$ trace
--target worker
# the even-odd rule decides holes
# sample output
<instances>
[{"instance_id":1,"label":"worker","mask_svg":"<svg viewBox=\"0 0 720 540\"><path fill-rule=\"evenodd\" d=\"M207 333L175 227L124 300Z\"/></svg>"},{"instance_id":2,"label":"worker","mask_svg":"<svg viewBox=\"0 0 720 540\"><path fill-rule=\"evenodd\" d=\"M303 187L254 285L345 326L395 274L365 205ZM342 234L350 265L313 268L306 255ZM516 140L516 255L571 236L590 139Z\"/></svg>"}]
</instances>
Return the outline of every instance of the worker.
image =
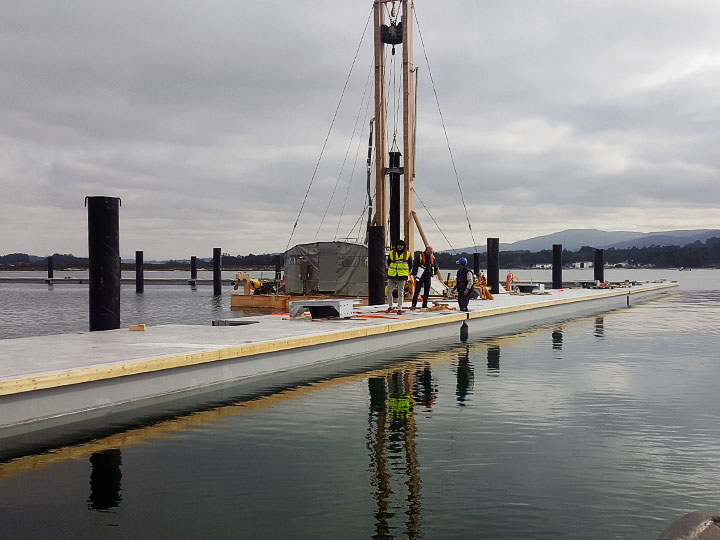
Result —
<instances>
[{"instance_id":1,"label":"worker","mask_svg":"<svg viewBox=\"0 0 720 540\"><path fill-rule=\"evenodd\" d=\"M423 295L422 308L428 308L428 299L430 291L432 277L437 275L442 281L442 278L439 272L439 268L433 254L433 247L427 246L424 252L420 253L418 257L414 261L412 273L415 279L415 289L410 310L416 309L416 307L421 288L423 289Z\"/></svg>"},{"instance_id":2,"label":"worker","mask_svg":"<svg viewBox=\"0 0 720 540\"><path fill-rule=\"evenodd\" d=\"M393 311L393 291L397 286L398 292L398 303L397 314L401 314L403 305L404 288L410 273L410 260L411 256L407 249L404 240L399 240L395 248L390 251L387 262L388 266L387 274L388 278L387 292L388 306L387 313Z\"/></svg>"},{"instance_id":3,"label":"worker","mask_svg":"<svg viewBox=\"0 0 720 540\"><path fill-rule=\"evenodd\" d=\"M474 276L471 270L467 269L467 260L464 256L455 262L458 266L458 269L456 277L456 288L460 310L465 312L469 311L468 306L470 298L470 293L474 285Z\"/></svg>"}]
</instances>

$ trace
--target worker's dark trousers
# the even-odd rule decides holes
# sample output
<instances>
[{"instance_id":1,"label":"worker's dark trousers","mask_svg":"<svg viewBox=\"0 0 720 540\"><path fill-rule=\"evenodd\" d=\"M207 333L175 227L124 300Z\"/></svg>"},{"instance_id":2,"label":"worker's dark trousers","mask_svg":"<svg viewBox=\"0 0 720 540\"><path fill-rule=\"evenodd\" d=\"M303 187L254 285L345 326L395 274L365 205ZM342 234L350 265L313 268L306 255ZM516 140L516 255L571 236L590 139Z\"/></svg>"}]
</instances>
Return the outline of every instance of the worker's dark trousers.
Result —
<instances>
[{"instance_id":1,"label":"worker's dark trousers","mask_svg":"<svg viewBox=\"0 0 720 540\"><path fill-rule=\"evenodd\" d=\"M470 299L469 294L465 295L462 291L458 291L458 301L460 309L460 310L465 311L468 309L469 299Z\"/></svg>"},{"instance_id":2,"label":"worker's dark trousers","mask_svg":"<svg viewBox=\"0 0 720 540\"><path fill-rule=\"evenodd\" d=\"M412 307L416 307L421 287L424 289L423 294L423 300L422 307L425 308L427 307L431 283L429 275L427 279L421 279L416 282L415 286L415 290L412 301Z\"/></svg>"}]
</instances>

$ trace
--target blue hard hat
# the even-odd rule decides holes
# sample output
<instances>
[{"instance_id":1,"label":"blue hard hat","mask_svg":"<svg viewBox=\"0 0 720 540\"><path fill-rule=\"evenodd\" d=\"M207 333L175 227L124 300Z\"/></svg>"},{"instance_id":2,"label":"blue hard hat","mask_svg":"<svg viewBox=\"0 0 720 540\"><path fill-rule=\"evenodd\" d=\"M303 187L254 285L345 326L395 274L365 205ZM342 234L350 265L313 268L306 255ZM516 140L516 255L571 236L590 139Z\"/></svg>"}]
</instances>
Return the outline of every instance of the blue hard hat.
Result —
<instances>
[{"instance_id":1,"label":"blue hard hat","mask_svg":"<svg viewBox=\"0 0 720 540\"><path fill-rule=\"evenodd\" d=\"M456 261L456 264L462 264L467 265L468 262L466 258L465 257L461 257L460 259Z\"/></svg>"}]
</instances>

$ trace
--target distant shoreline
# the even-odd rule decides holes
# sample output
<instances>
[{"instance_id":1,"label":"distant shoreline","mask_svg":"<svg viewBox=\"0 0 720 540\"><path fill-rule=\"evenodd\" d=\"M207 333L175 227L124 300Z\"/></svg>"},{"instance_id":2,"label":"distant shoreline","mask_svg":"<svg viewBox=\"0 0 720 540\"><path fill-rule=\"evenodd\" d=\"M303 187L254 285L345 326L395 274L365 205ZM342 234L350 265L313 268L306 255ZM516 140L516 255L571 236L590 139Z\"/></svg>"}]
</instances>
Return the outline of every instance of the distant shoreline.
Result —
<instances>
[{"instance_id":1,"label":"distant shoreline","mask_svg":"<svg viewBox=\"0 0 720 540\"><path fill-rule=\"evenodd\" d=\"M655 266L651 267L638 265L628 266L616 266L612 265L604 267L607 269L649 270L683 270L687 271L703 269L710 270L720 269L718 266L693 267L663 266ZM190 264L143 263L144 271L190 271ZM0 271L17 271L22 272L33 271L44 272L48 269L46 264L28 264L26 265L0 265ZM247 272L252 271L275 271L275 266L222 266L223 271ZM89 265L70 265L54 266L54 271L89 271ZM551 270L551 268L540 268L529 266L512 265L504 267L525 270ZM212 263L198 264L197 271L213 271ZM122 263L121 271L135 271L135 263ZM578 268L563 265L563 270L573 270ZM480 268L485 271L485 267Z\"/></svg>"},{"instance_id":2,"label":"distant shoreline","mask_svg":"<svg viewBox=\"0 0 720 540\"><path fill-rule=\"evenodd\" d=\"M144 263L143 267L145 271L190 271L190 264L184 264ZM47 264L27 264L25 265L0 265L0 271L47 271ZM274 266L223 266L221 270L228 271L246 272L251 271L274 271ZM88 271L89 265L82 265L74 264L70 265L54 266L54 271ZM198 263L197 271L212 271L213 267L212 263ZM121 263L121 271L135 271L135 263Z\"/></svg>"}]
</instances>

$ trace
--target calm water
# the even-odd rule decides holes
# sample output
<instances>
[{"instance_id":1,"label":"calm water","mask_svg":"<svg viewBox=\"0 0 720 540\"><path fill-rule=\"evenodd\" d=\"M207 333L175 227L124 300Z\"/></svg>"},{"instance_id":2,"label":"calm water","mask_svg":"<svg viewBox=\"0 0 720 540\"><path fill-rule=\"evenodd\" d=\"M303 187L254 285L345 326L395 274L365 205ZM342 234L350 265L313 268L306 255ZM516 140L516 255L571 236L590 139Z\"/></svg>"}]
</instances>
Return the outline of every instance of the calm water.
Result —
<instances>
[{"instance_id":1,"label":"calm water","mask_svg":"<svg viewBox=\"0 0 720 540\"><path fill-rule=\"evenodd\" d=\"M277 380L261 381L256 389L226 389L227 401L207 400L185 414L89 442L0 464L0 538L228 538L423 538L654 539L670 521L691 510L720 512L720 417L718 349L720 328L720 271L608 271L607 278L652 279L663 277L681 281L681 289L651 302L597 316L529 329L525 333L493 339L429 344L328 366L324 378L308 372L305 383L292 386ZM86 288L75 286L56 287L0 285L2 336L10 337L87 329ZM148 287L141 298L129 286L123 289L123 325L132 322L185 322L203 324L227 311L229 295L215 302L211 288ZM531 277L549 280L549 272L537 272Z\"/></svg>"}]
</instances>

